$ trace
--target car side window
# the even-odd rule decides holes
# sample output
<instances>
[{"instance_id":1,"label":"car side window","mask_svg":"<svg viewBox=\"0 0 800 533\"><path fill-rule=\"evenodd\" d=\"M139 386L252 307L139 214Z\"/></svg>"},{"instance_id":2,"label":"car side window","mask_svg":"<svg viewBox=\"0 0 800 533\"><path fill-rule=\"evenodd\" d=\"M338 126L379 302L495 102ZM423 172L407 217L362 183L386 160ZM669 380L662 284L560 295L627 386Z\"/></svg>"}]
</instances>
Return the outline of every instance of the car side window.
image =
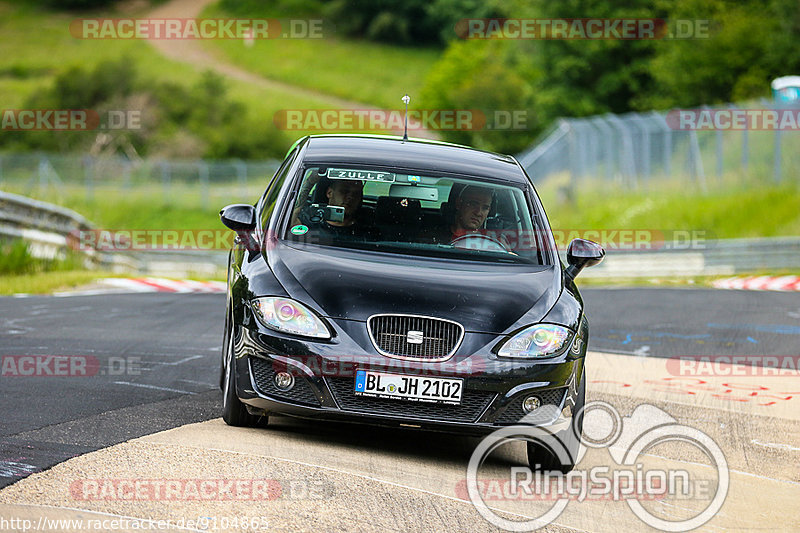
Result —
<instances>
[{"instance_id":1,"label":"car side window","mask_svg":"<svg viewBox=\"0 0 800 533\"><path fill-rule=\"evenodd\" d=\"M278 171L276 175L265 194L265 198L261 208L261 228L263 229L267 227L270 218L272 214L281 189L298 154L297 149L285 162Z\"/></svg>"}]
</instances>

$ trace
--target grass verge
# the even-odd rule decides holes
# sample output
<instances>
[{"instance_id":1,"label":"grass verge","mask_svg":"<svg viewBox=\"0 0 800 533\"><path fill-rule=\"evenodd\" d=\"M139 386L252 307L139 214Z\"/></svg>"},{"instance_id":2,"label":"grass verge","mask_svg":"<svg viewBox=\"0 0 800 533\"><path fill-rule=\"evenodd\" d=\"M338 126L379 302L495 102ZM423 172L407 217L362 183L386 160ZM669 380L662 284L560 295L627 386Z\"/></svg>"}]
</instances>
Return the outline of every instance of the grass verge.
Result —
<instances>
[{"instance_id":1,"label":"grass verge","mask_svg":"<svg viewBox=\"0 0 800 533\"><path fill-rule=\"evenodd\" d=\"M27 294L46 294L63 290L67 290L87 284L99 278L114 277L121 277L119 275L103 271L73 270L69 271L56 271L25 274L6 275L0 276L0 295Z\"/></svg>"},{"instance_id":2,"label":"grass verge","mask_svg":"<svg viewBox=\"0 0 800 533\"><path fill-rule=\"evenodd\" d=\"M552 229L565 231L602 230L651 230L667 237L674 231L704 232L700 235L707 240L718 239L794 236L800 235L800 190L796 184L770 184L767 180L746 184L724 183L716 186L704 193L691 186L679 183L664 184L645 190L631 190L618 186L594 182L581 183L571 194L566 192L564 181L549 180L537 189L542 198Z\"/></svg>"},{"instance_id":3,"label":"grass verge","mask_svg":"<svg viewBox=\"0 0 800 533\"><path fill-rule=\"evenodd\" d=\"M270 79L278 80L342 98L389 109L400 109L403 105L400 99L404 93L418 96L428 72L443 52L436 48L401 47L365 41L348 40L328 36L318 39L257 39L250 47L236 39L203 40L203 45L225 61ZM219 18L232 16L215 4L202 11L201 18Z\"/></svg>"}]
</instances>

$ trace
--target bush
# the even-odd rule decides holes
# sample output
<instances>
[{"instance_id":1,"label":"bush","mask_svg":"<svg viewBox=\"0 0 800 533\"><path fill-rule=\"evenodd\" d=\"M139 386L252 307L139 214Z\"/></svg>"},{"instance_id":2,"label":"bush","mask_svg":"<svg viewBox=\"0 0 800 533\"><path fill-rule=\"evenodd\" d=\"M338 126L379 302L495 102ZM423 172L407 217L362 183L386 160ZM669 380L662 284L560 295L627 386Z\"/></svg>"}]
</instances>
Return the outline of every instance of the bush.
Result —
<instances>
[{"instance_id":1,"label":"bush","mask_svg":"<svg viewBox=\"0 0 800 533\"><path fill-rule=\"evenodd\" d=\"M268 2L261 0L221 0L218 7L231 14L246 17L263 17L267 18L274 17L294 17L318 15L322 10L322 2L318 0L272 0Z\"/></svg>"},{"instance_id":2,"label":"bush","mask_svg":"<svg viewBox=\"0 0 800 533\"><path fill-rule=\"evenodd\" d=\"M455 37L454 25L462 18L497 17L502 15L500 0L313 0L278 0L267 2L256 0L222 0L219 7L233 15L243 16L286 17L315 16L324 18L330 21L339 35L395 44L408 45L443 44Z\"/></svg>"},{"instance_id":3,"label":"bush","mask_svg":"<svg viewBox=\"0 0 800 533\"><path fill-rule=\"evenodd\" d=\"M244 105L230 98L223 78L211 72L206 72L194 86L187 86L144 79L138 73L135 62L130 57L113 61L104 61L93 68L73 67L59 74L51 87L33 94L26 103L26 109L95 109L103 118L108 110L140 110L141 128L109 133L114 136L124 136L141 156L152 155L161 157L264 158L281 156L287 140L269 123L257 123L248 116ZM56 135L48 131L0 132L0 145L14 149L37 149L57 151L89 151L97 140L99 131L64 131Z\"/></svg>"},{"instance_id":4,"label":"bush","mask_svg":"<svg viewBox=\"0 0 800 533\"><path fill-rule=\"evenodd\" d=\"M31 255L27 243L21 239L11 241L0 241L0 274L7 275L36 273L41 272L75 270L83 268L83 258L76 252L68 250L63 258L50 260L36 258Z\"/></svg>"}]
</instances>

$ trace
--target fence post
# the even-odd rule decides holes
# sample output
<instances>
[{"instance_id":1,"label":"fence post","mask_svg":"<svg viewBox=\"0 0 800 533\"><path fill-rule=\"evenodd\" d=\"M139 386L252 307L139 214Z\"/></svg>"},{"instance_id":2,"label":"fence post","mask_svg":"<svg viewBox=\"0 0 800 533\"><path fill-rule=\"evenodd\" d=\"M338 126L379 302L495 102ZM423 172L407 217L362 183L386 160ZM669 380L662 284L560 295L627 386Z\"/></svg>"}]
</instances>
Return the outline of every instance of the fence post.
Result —
<instances>
[{"instance_id":1,"label":"fence post","mask_svg":"<svg viewBox=\"0 0 800 533\"><path fill-rule=\"evenodd\" d=\"M693 180L699 183L702 192L707 192L707 187L702 159L695 129L688 132L690 145L689 150L689 160L690 170Z\"/></svg>"},{"instance_id":2,"label":"fence post","mask_svg":"<svg viewBox=\"0 0 800 533\"><path fill-rule=\"evenodd\" d=\"M91 201L94 196L94 160L91 155L86 155L83 159L84 172L86 192L86 196L87 200Z\"/></svg>"},{"instance_id":3,"label":"fence post","mask_svg":"<svg viewBox=\"0 0 800 533\"><path fill-rule=\"evenodd\" d=\"M715 142L716 164L716 172L718 181L721 181L723 173L723 130L718 128L715 133Z\"/></svg>"},{"instance_id":4,"label":"fence post","mask_svg":"<svg viewBox=\"0 0 800 533\"><path fill-rule=\"evenodd\" d=\"M569 159L571 163L570 168L570 187L574 188L577 184L577 174L578 172L577 167L578 163L577 158L577 144L576 133L572 123L564 121L568 129L567 135L568 141L568 145Z\"/></svg>"},{"instance_id":5,"label":"fence post","mask_svg":"<svg viewBox=\"0 0 800 533\"><path fill-rule=\"evenodd\" d=\"M603 130L603 136L605 140L605 151L604 158L606 166L606 178L610 183L614 178L614 132L613 128L607 122L603 116L597 118L598 122L598 129Z\"/></svg>"},{"instance_id":6,"label":"fence post","mask_svg":"<svg viewBox=\"0 0 800 533\"><path fill-rule=\"evenodd\" d=\"M203 208L206 209L209 207L209 173L208 164L204 161L200 161L198 170L201 187L202 201Z\"/></svg>"},{"instance_id":7,"label":"fence post","mask_svg":"<svg viewBox=\"0 0 800 533\"><path fill-rule=\"evenodd\" d=\"M122 162L123 170L122 168L123 176L123 187L128 190L130 189L131 183L132 162L128 160L123 160Z\"/></svg>"},{"instance_id":8,"label":"fence post","mask_svg":"<svg viewBox=\"0 0 800 533\"><path fill-rule=\"evenodd\" d=\"M642 163L640 167L635 170L640 173L645 182L649 182L652 174L651 165L651 134L648 119L641 115L637 114L632 116L642 132L641 139L641 145Z\"/></svg>"},{"instance_id":9,"label":"fence post","mask_svg":"<svg viewBox=\"0 0 800 533\"><path fill-rule=\"evenodd\" d=\"M246 194L247 170L247 165L241 160L237 159L234 163L236 170L240 191L241 198L245 198Z\"/></svg>"},{"instance_id":10,"label":"fence post","mask_svg":"<svg viewBox=\"0 0 800 533\"><path fill-rule=\"evenodd\" d=\"M614 125L615 129L619 132L620 142L618 153L619 159L619 169L623 182L628 181L628 185L635 187L638 185L635 173L635 163L633 159L633 142L629 130L626 125L618 116L611 114L607 114L609 122Z\"/></svg>"},{"instance_id":11,"label":"fence post","mask_svg":"<svg viewBox=\"0 0 800 533\"><path fill-rule=\"evenodd\" d=\"M162 161L160 164L162 180L162 186L164 198L166 201L169 197L169 194L171 178L171 169L169 163L166 161Z\"/></svg>"},{"instance_id":12,"label":"fence post","mask_svg":"<svg viewBox=\"0 0 800 533\"><path fill-rule=\"evenodd\" d=\"M746 172L748 170L749 162L749 123L742 131L741 164L742 169ZM731 109L738 109L738 107L734 104L730 104Z\"/></svg>"},{"instance_id":13,"label":"fence post","mask_svg":"<svg viewBox=\"0 0 800 533\"><path fill-rule=\"evenodd\" d=\"M774 150L773 173L773 178L776 183L780 183L782 180L781 149L782 136L780 128L775 128L774 145Z\"/></svg>"},{"instance_id":14,"label":"fence post","mask_svg":"<svg viewBox=\"0 0 800 533\"><path fill-rule=\"evenodd\" d=\"M40 192L44 192L46 185L46 175L47 167L46 158L44 155L40 155L38 167L38 183Z\"/></svg>"}]
</instances>

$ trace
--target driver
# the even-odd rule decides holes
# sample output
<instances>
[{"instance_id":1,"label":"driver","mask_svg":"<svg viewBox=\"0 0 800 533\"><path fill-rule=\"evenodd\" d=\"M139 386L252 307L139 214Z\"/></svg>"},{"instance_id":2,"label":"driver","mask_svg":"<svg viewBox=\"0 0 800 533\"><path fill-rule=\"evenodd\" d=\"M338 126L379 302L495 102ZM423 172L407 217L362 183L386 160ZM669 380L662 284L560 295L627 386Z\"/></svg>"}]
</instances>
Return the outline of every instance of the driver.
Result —
<instances>
[{"instance_id":1,"label":"driver","mask_svg":"<svg viewBox=\"0 0 800 533\"><path fill-rule=\"evenodd\" d=\"M491 188L472 185L468 185L461 192L454 202L454 216L452 225L436 229L426 236L435 243L442 244L449 244L454 240L464 235L472 233L479 233L487 218L491 208L494 192Z\"/></svg>"}]
</instances>

